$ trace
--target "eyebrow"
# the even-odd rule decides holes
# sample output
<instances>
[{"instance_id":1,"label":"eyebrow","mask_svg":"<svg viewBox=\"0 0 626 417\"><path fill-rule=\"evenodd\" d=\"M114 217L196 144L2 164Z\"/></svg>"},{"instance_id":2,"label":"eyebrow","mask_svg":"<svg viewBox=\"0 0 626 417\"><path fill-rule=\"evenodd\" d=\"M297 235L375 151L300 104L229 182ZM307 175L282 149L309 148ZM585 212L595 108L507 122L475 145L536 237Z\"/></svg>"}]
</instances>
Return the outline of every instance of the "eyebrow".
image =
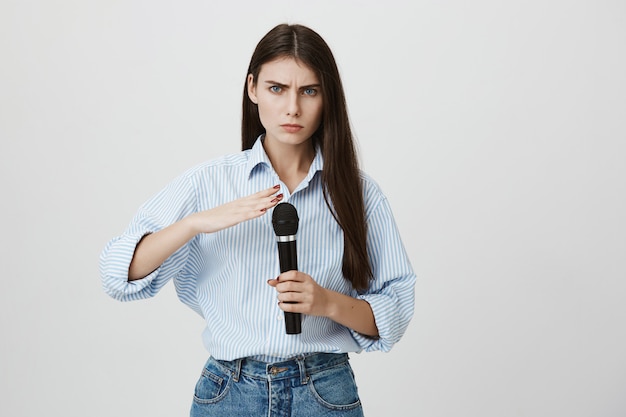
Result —
<instances>
[{"instance_id":1,"label":"eyebrow","mask_svg":"<svg viewBox=\"0 0 626 417\"><path fill-rule=\"evenodd\" d=\"M274 85L283 88L289 88L289 86L275 81L270 80L266 80L265 83L266 84ZM302 86L298 89L302 90L312 88L318 88L322 85L318 84L313 84Z\"/></svg>"}]
</instances>

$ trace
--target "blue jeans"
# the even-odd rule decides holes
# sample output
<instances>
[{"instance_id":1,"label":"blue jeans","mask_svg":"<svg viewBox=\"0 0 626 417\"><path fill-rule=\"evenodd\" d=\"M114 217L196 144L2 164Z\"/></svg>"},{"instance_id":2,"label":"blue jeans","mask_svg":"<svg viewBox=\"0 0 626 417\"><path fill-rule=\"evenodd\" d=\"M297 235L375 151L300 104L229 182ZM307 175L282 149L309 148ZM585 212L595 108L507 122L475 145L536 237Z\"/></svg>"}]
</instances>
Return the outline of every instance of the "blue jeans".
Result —
<instances>
[{"instance_id":1,"label":"blue jeans","mask_svg":"<svg viewBox=\"0 0 626 417\"><path fill-rule=\"evenodd\" d=\"M293 416L308 417L336 416L347 417L362 417L363 413L353 373L346 354L315 353L317 354L302 355L283 362L268 363L245 358L232 361L223 361L209 358L196 385L190 417L218 416L223 417L263 416L274 417Z\"/></svg>"}]
</instances>

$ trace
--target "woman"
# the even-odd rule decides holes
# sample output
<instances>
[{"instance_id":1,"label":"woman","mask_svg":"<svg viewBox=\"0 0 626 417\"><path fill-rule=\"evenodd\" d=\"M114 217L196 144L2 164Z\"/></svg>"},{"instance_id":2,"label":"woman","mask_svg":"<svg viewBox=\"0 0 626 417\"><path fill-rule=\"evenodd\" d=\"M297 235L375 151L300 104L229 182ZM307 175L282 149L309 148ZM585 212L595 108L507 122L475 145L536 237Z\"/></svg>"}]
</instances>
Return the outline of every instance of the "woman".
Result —
<instances>
[{"instance_id":1,"label":"woman","mask_svg":"<svg viewBox=\"0 0 626 417\"><path fill-rule=\"evenodd\" d=\"M105 291L118 300L133 300L153 296L172 278L180 299L206 319L203 341L211 355L196 386L191 416L297 415L306 416L361 416L362 408L346 353L377 350L387 351L401 338L413 314L415 277L405 252L388 203L376 184L359 170L338 70L330 49L317 33L301 25L278 25L258 43L249 66L243 93L242 152L196 166L182 175L140 208L125 233L109 242L102 253L100 267ZM269 214L278 203L287 201L296 207L300 218L297 243L299 271L280 273L274 232ZM302 334L285 334L283 312L302 313Z\"/></svg>"}]
</instances>

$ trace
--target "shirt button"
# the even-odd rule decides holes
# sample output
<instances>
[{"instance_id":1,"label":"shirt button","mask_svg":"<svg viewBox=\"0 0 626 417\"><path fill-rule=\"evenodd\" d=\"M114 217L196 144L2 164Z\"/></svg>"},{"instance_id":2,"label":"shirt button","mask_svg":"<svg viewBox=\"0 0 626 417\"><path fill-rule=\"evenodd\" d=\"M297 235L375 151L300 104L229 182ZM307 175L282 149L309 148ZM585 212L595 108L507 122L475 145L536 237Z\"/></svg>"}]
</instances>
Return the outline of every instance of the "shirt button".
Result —
<instances>
[{"instance_id":1,"label":"shirt button","mask_svg":"<svg viewBox=\"0 0 626 417\"><path fill-rule=\"evenodd\" d=\"M284 319L284 315L282 314L280 314L276 317L278 321L282 321Z\"/></svg>"}]
</instances>

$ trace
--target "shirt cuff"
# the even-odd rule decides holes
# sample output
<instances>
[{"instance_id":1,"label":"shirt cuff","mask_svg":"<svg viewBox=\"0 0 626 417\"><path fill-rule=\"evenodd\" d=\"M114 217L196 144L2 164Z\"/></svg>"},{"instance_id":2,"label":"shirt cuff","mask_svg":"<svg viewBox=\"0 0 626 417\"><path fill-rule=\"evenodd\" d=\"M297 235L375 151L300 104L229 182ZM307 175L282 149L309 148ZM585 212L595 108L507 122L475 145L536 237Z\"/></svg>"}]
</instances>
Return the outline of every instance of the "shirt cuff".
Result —
<instances>
[{"instance_id":1,"label":"shirt cuff","mask_svg":"<svg viewBox=\"0 0 626 417\"><path fill-rule=\"evenodd\" d=\"M403 332L399 328L399 324L393 318L397 316L397 302L388 296L381 294L369 294L358 296L358 298L368 302L373 312L379 334L378 338L369 337L352 330L353 336L361 348L367 352L374 351L379 351L388 352L401 337Z\"/></svg>"},{"instance_id":2,"label":"shirt cuff","mask_svg":"<svg viewBox=\"0 0 626 417\"><path fill-rule=\"evenodd\" d=\"M100 271L102 279L102 283L104 291L113 298L120 301L128 301L150 297L154 295L150 285L158 274L160 267L145 277L137 280L128 281L128 273L130 264L134 255L135 249L138 243L148 233L124 235L110 242L103 251L100 258Z\"/></svg>"}]
</instances>

